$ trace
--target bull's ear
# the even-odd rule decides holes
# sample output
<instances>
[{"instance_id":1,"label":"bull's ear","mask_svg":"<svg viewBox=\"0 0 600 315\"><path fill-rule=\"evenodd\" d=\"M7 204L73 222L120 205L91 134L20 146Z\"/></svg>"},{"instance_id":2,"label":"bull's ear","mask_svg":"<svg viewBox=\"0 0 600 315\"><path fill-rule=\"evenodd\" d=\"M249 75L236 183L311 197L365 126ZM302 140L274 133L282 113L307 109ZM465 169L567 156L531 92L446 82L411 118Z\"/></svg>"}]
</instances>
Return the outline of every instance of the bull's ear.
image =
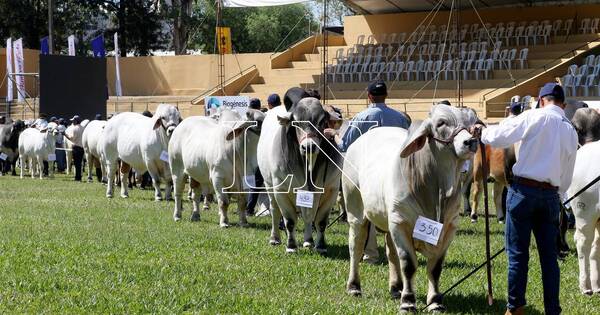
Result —
<instances>
[{"instance_id":1,"label":"bull's ear","mask_svg":"<svg viewBox=\"0 0 600 315\"><path fill-rule=\"evenodd\" d=\"M40 129L40 133L46 133L48 129L46 128L42 128L44 129Z\"/></svg>"},{"instance_id":2,"label":"bull's ear","mask_svg":"<svg viewBox=\"0 0 600 315\"><path fill-rule=\"evenodd\" d=\"M286 113L282 115L278 115L277 117L280 124L281 125L288 125L292 119L292 113L290 112L286 112Z\"/></svg>"},{"instance_id":3,"label":"bull's ear","mask_svg":"<svg viewBox=\"0 0 600 315\"><path fill-rule=\"evenodd\" d=\"M234 125L232 130L227 133L226 138L229 141L237 137L242 134L245 130L246 129L251 126L254 125L254 121L246 121L242 122L239 122Z\"/></svg>"},{"instance_id":4,"label":"bull's ear","mask_svg":"<svg viewBox=\"0 0 600 315\"><path fill-rule=\"evenodd\" d=\"M409 135L407 140L405 143L401 152L401 157L404 158L422 149L426 142L428 137L431 133L432 124L430 119L426 119L419 127L414 130L409 129Z\"/></svg>"},{"instance_id":5,"label":"bull's ear","mask_svg":"<svg viewBox=\"0 0 600 315\"><path fill-rule=\"evenodd\" d=\"M155 130L159 128L161 124L161 120L160 116L155 117L157 118L152 118L155 120L154 123L153 129Z\"/></svg>"}]
</instances>

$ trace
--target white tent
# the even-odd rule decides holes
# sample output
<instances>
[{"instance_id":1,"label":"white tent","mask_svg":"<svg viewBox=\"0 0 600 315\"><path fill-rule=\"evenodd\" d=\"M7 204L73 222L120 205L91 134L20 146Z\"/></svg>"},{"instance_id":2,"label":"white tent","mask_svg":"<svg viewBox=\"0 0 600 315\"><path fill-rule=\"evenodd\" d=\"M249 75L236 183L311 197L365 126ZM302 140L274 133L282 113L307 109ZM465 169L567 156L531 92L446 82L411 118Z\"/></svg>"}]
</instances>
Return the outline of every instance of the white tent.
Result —
<instances>
[{"instance_id":1,"label":"white tent","mask_svg":"<svg viewBox=\"0 0 600 315\"><path fill-rule=\"evenodd\" d=\"M309 0L223 0L223 5L226 7L255 7L274 6L291 4L298 3L306 2Z\"/></svg>"}]
</instances>

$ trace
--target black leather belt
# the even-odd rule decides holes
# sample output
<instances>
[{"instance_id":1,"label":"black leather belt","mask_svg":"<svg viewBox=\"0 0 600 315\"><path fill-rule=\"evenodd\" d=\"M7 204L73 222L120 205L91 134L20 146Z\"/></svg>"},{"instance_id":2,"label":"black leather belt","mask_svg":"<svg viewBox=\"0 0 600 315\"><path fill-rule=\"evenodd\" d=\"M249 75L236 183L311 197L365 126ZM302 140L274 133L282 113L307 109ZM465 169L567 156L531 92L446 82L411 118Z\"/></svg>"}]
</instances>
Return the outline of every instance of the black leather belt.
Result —
<instances>
[{"instance_id":1,"label":"black leather belt","mask_svg":"<svg viewBox=\"0 0 600 315\"><path fill-rule=\"evenodd\" d=\"M516 183L526 186L532 187L535 188L551 190L558 190L558 187L552 185L546 182L540 182L532 179L516 176L513 177L513 182Z\"/></svg>"}]
</instances>

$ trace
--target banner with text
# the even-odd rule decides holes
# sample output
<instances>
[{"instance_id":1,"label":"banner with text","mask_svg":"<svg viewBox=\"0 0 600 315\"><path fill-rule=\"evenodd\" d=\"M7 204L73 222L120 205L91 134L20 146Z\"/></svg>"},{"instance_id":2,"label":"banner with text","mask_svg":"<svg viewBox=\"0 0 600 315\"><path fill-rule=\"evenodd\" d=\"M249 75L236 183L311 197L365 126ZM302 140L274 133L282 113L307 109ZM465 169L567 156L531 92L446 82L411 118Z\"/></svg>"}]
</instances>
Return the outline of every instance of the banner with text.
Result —
<instances>
[{"instance_id":1,"label":"banner with text","mask_svg":"<svg viewBox=\"0 0 600 315\"><path fill-rule=\"evenodd\" d=\"M75 48L75 37L74 35L70 35L69 37L68 35L68 55L70 56L74 56L76 55Z\"/></svg>"},{"instance_id":2,"label":"banner with text","mask_svg":"<svg viewBox=\"0 0 600 315\"><path fill-rule=\"evenodd\" d=\"M237 111L243 117L245 117L249 104L249 96L210 96L205 98L205 112L207 116L213 115L218 113L219 109L224 108L228 108Z\"/></svg>"},{"instance_id":3,"label":"banner with text","mask_svg":"<svg viewBox=\"0 0 600 315\"><path fill-rule=\"evenodd\" d=\"M11 77L13 67L12 66L12 55L13 57L12 48L12 39L8 38L6 42L6 72L8 76L7 81L7 92L6 101L10 103L13 99L13 77Z\"/></svg>"},{"instance_id":4,"label":"banner with text","mask_svg":"<svg viewBox=\"0 0 600 315\"><path fill-rule=\"evenodd\" d=\"M15 66L14 73L23 74L25 70L24 69L24 58L23 49L22 38L20 38L13 43L14 63ZM26 94L25 85L25 77L22 75L16 75L15 79L17 86L17 90L18 102L25 102L25 92Z\"/></svg>"},{"instance_id":5,"label":"banner with text","mask_svg":"<svg viewBox=\"0 0 600 315\"><path fill-rule=\"evenodd\" d=\"M122 96L122 92L120 74L120 68L119 63L120 53L118 45L118 34L114 32L114 46L115 52L114 50L115 56L115 92L116 96Z\"/></svg>"}]
</instances>

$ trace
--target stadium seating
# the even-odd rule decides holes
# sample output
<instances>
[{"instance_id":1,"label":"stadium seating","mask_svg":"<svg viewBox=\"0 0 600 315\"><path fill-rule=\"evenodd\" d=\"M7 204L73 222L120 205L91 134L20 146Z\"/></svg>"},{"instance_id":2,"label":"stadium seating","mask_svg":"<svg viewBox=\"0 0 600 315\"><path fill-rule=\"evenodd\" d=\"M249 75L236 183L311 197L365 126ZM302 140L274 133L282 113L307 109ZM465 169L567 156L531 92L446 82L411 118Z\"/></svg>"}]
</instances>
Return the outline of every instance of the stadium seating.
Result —
<instances>
[{"instance_id":1,"label":"stadium seating","mask_svg":"<svg viewBox=\"0 0 600 315\"><path fill-rule=\"evenodd\" d=\"M561 81L565 89L567 96L577 97L582 96L586 97L591 96L600 96L600 55L588 55L582 64L573 64L569 66L566 74L561 77Z\"/></svg>"},{"instance_id":2,"label":"stadium seating","mask_svg":"<svg viewBox=\"0 0 600 315\"><path fill-rule=\"evenodd\" d=\"M369 81L379 77L389 81L394 80L455 80L459 78L469 80L493 79L493 70L528 69L529 46L549 45L552 36L570 35L573 30L573 18L568 20L513 22L492 24L488 23L483 27L478 24L465 24L458 28L452 28L447 32L447 25L418 26L413 33L402 33L359 35L355 43L348 48L337 48L332 64L328 66L328 81L335 83L348 83ZM589 34L598 32L600 18L586 18L581 20L577 31L581 34Z\"/></svg>"}]
</instances>

